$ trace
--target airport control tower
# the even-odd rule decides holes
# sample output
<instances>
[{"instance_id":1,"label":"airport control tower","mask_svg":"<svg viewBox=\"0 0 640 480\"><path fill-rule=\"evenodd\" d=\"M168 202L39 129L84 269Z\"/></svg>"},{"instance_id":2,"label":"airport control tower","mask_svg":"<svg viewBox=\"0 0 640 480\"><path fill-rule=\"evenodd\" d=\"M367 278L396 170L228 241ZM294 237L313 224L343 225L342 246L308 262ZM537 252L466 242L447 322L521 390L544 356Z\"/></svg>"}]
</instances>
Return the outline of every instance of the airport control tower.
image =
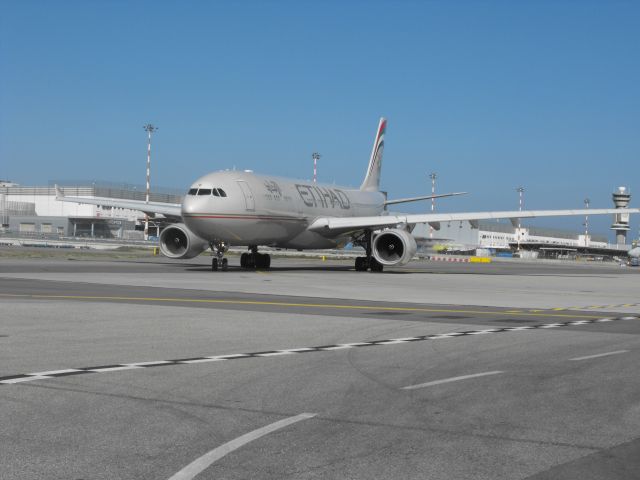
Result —
<instances>
[{"instance_id":1,"label":"airport control tower","mask_svg":"<svg viewBox=\"0 0 640 480\"><path fill-rule=\"evenodd\" d=\"M616 242L618 245L622 245L626 244L626 239L627 233L630 229L629 224L629 213L622 213L620 214L614 214L614 222L610 228L616 232ZM612 195L613 200L616 208L627 208L630 202L631 195L625 186L620 186Z\"/></svg>"}]
</instances>

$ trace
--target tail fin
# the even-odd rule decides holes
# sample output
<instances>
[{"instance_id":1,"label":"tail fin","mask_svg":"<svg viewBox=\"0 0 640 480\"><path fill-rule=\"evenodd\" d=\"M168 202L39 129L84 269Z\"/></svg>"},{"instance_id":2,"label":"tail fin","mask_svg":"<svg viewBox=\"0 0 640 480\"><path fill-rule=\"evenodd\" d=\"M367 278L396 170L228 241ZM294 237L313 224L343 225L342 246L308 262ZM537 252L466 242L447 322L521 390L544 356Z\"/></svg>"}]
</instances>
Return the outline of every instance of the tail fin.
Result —
<instances>
[{"instance_id":1,"label":"tail fin","mask_svg":"<svg viewBox=\"0 0 640 480\"><path fill-rule=\"evenodd\" d=\"M374 191L379 191L380 177L382 158L384 146L384 137L387 123L386 119L382 117L380 120L372 152L370 159L367 173L363 182L359 190Z\"/></svg>"}]
</instances>

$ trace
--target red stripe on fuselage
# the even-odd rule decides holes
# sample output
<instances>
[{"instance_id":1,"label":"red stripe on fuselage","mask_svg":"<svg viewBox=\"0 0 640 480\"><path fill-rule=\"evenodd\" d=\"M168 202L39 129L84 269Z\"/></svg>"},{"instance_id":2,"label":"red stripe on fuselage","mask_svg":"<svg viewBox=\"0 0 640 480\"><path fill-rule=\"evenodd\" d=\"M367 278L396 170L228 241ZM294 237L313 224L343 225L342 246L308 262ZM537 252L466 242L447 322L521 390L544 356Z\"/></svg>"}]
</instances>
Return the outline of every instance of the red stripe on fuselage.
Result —
<instances>
[{"instance_id":1,"label":"red stripe on fuselage","mask_svg":"<svg viewBox=\"0 0 640 480\"><path fill-rule=\"evenodd\" d=\"M273 220L296 221L304 221L304 218L286 217L258 216L260 215L203 215L185 215L185 217L194 218L221 219L240 219L263 220Z\"/></svg>"}]
</instances>

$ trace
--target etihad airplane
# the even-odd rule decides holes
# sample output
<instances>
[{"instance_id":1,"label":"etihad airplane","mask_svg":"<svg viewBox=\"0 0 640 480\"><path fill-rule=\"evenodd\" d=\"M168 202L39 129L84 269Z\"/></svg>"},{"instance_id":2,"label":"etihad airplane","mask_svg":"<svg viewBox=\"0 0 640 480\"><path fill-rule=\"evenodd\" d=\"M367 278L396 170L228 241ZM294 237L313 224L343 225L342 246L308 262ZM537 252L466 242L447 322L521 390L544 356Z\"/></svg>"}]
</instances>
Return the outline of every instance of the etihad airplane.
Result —
<instances>
[{"instance_id":1,"label":"etihad airplane","mask_svg":"<svg viewBox=\"0 0 640 480\"><path fill-rule=\"evenodd\" d=\"M240 266L245 269L270 268L271 256L257 252L259 246L293 249L335 249L350 243L364 248L365 254L355 259L355 270L381 272L385 266L400 266L410 262L418 249L411 232L417 223L428 223L438 230L440 222L467 221L476 226L479 220L509 218L515 224L522 218L581 215L640 213L640 209L608 209L476 212L465 213L387 214L386 207L395 204L458 195L465 192L388 200L380 188L382 158L387 121L381 117L364 181L358 189L258 174L248 171L218 171L202 176L192 184L181 204L169 204L108 198L65 197L56 185L56 198L62 201L135 209L151 215L159 214L179 222L165 228L160 235L160 251L171 259L186 259L196 257L208 248L213 249L212 270L227 270L228 263L224 255L230 246L246 246L249 250L241 255Z\"/></svg>"}]
</instances>

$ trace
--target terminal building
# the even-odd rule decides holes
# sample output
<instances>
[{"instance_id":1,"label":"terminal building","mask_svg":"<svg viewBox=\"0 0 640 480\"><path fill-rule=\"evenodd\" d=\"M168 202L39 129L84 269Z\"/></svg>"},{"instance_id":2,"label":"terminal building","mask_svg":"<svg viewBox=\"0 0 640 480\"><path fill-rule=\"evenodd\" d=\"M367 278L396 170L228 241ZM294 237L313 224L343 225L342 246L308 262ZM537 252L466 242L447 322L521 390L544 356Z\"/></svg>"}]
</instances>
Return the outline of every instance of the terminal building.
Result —
<instances>
[{"instance_id":1,"label":"terminal building","mask_svg":"<svg viewBox=\"0 0 640 480\"><path fill-rule=\"evenodd\" d=\"M464 221L442 222L437 231L429 225L417 225L413 232L414 236L420 240L423 251L434 250L442 252L475 253L482 255L510 255L515 252L521 257L538 258L575 258L579 256L598 258L616 258L626 256L631 247L625 240L629 229L629 214L615 214L611 228L616 234L616 244L608 244L606 237L555 229L519 226L516 218L513 224L509 220L495 221L481 221L472 223ZM631 196L626 187L620 187L611 195L616 208L625 208L629 206Z\"/></svg>"},{"instance_id":2,"label":"terminal building","mask_svg":"<svg viewBox=\"0 0 640 480\"><path fill-rule=\"evenodd\" d=\"M93 182L79 182L72 184L65 182L52 182L47 186L24 186L0 180L0 230L5 233L42 238L53 237L66 237L140 240L144 237L141 228L144 216L140 211L135 210L57 201L54 183L59 185L65 195L90 198L105 197L144 201L146 195L144 187L122 184L113 184ZM181 203L183 197L177 190L163 189L156 189L150 193L150 202ZM152 220L150 224L150 233L158 234L163 225L163 220Z\"/></svg>"},{"instance_id":3,"label":"terminal building","mask_svg":"<svg viewBox=\"0 0 640 480\"><path fill-rule=\"evenodd\" d=\"M509 223L490 221L479 221L476 227L467 222L442 223L440 230L434 232L432 238L429 226L417 226L413 233L417 238L422 240L423 250L434 250L443 252L476 254L484 256L495 255L512 256L512 252L519 252L518 256L533 258L574 258L578 256L609 257L624 256L629 249L627 245L609 245L605 236L579 234L569 231L536 227L514 227Z\"/></svg>"}]
</instances>

